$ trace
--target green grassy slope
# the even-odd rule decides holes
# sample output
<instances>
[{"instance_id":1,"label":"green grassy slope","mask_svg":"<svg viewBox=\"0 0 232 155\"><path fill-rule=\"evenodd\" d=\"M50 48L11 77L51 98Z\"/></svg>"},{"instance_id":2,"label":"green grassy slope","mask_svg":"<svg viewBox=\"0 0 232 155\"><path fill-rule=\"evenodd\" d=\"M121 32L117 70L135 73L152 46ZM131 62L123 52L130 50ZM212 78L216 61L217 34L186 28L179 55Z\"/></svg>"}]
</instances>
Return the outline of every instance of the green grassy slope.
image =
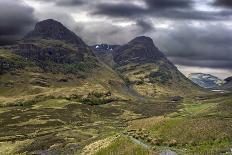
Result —
<instances>
[{"instance_id":1,"label":"green grassy slope","mask_svg":"<svg viewBox=\"0 0 232 155\"><path fill-rule=\"evenodd\" d=\"M187 99L182 103L181 107L178 111L168 115L164 117L156 117L134 121L132 121L129 127L128 131L133 131L132 133L139 138L140 137L146 141L147 137L150 137L149 143L157 150L164 148L172 149L182 154L222 154L230 151L232 139L232 130L231 126L232 122L231 115L230 111L232 106L232 102L231 93L226 95L222 95L216 96L210 99L200 100ZM136 132L138 129L142 129L142 133ZM145 133L147 136L143 137Z\"/></svg>"}]
</instances>

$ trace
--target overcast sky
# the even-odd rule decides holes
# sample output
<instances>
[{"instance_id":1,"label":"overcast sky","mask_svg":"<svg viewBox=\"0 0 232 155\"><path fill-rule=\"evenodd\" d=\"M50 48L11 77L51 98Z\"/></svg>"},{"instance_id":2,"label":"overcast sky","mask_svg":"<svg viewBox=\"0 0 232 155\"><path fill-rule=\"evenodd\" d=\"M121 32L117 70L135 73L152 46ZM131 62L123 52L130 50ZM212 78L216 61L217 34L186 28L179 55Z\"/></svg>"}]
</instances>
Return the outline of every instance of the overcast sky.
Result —
<instances>
[{"instance_id":1,"label":"overcast sky","mask_svg":"<svg viewBox=\"0 0 232 155\"><path fill-rule=\"evenodd\" d=\"M170 60L177 65L180 70L186 74L193 72L200 72L209 73L224 78L228 76L232 76L232 0L125 0L34 0L0 0L0 45L9 44L20 38L31 29L37 21L52 18L58 20L72 30L90 45L99 43L120 44L125 44L135 37L143 35L150 36L158 47L167 55Z\"/></svg>"}]
</instances>

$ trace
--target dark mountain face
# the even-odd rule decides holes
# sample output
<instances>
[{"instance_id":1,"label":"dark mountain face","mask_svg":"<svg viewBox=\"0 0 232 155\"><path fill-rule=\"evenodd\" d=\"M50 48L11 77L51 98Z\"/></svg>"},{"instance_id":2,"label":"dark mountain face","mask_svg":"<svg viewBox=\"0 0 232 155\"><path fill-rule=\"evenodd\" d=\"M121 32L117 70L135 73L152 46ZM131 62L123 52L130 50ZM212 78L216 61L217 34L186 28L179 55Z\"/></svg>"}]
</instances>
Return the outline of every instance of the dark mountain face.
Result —
<instances>
[{"instance_id":1,"label":"dark mountain face","mask_svg":"<svg viewBox=\"0 0 232 155\"><path fill-rule=\"evenodd\" d=\"M39 67L48 71L60 72L71 73L76 73L81 70L85 68L89 69L88 66L95 67L98 62L96 57L88 46L74 33L68 29L60 23L52 19L48 19L40 22L36 24L34 30L27 34L24 39L17 44L16 45L7 47L8 49L12 50L15 54L19 55L28 60L36 62Z\"/></svg>"},{"instance_id":2,"label":"dark mountain face","mask_svg":"<svg viewBox=\"0 0 232 155\"><path fill-rule=\"evenodd\" d=\"M225 82L220 89L232 91L232 77L229 77L224 80Z\"/></svg>"},{"instance_id":3,"label":"dark mountain face","mask_svg":"<svg viewBox=\"0 0 232 155\"><path fill-rule=\"evenodd\" d=\"M115 50L114 50L113 54L114 60L117 64L122 65L126 64L130 62L139 62L143 63L148 62L154 62L161 59L165 59L165 57L163 53L155 46L151 38L143 36L142 36L134 39L127 44L121 46Z\"/></svg>"},{"instance_id":4,"label":"dark mountain face","mask_svg":"<svg viewBox=\"0 0 232 155\"><path fill-rule=\"evenodd\" d=\"M229 77L224 80L226 83L231 82L232 82L232 76L230 77Z\"/></svg>"},{"instance_id":5,"label":"dark mountain face","mask_svg":"<svg viewBox=\"0 0 232 155\"><path fill-rule=\"evenodd\" d=\"M40 21L42 22L37 23L33 31L32 31L25 36L25 39L46 39L62 40L67 42L70 43L78 45L79 47L82 46L86 46L86 44L74 33L68 29L63 25L59 22L52 19L47 19L49 20Z\"/></svg>"}]
</instances>

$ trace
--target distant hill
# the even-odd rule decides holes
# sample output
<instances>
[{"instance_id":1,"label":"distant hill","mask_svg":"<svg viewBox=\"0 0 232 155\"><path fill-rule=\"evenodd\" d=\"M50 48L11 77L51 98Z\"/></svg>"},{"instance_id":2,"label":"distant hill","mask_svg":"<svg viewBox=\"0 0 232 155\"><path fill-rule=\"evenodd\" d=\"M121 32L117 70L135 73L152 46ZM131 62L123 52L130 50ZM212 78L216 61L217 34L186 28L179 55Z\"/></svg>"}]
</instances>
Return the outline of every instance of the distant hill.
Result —
<instances>
[{"instance_id":1,"label":"distant hill","mask_svg":"<svg viewBox=\"0 0 232 155\"><path fill-rule=\"evenodd\" d=\"M221 87L221 89L226 90L232 91L232 77L229 77L224 80L225 82Z\"/></svg>"},{"instance_id":2,"label":"distant hill","mask_svg":"<svg viewBox=\"0 0 232 155\"><path fill-rule=\"evenodd\" d=\"M189 75L189 79L191 80L198 85L204 88L210 89L214 89L214 88L216 89L222 85L223 84L223 80L220 79L216 77L209 74L199 73L193 73Z\"/></svg>"}]
</instances>

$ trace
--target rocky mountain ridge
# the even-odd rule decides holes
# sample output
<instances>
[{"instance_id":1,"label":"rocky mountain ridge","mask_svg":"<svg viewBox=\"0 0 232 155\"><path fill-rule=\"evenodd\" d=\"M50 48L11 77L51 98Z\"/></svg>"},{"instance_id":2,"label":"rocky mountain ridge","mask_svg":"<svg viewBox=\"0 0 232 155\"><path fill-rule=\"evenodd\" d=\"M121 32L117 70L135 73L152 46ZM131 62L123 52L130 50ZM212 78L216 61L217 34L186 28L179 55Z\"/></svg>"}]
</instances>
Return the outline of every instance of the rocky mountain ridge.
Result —
<instances>
[{"instance_id":1,"label":"rocky mountain ridge","mask_svg":"<svg viewBox=\"0 0 232 155\"><path fill-rule=\"evenodd\" d=\"M220 79L216 77L209 74L199 73L193 73L189 75L189 79L191 80L198 85L204 88L211 89L213 89L219 87L224 83L223 80Z\"/></svg>"}]
</instances>

